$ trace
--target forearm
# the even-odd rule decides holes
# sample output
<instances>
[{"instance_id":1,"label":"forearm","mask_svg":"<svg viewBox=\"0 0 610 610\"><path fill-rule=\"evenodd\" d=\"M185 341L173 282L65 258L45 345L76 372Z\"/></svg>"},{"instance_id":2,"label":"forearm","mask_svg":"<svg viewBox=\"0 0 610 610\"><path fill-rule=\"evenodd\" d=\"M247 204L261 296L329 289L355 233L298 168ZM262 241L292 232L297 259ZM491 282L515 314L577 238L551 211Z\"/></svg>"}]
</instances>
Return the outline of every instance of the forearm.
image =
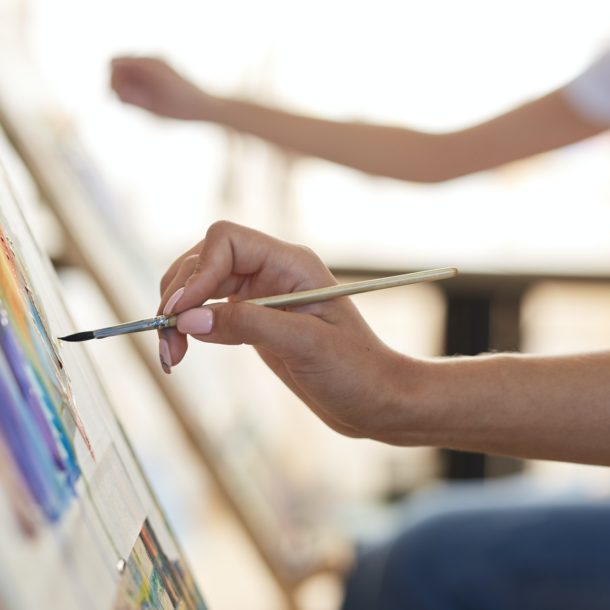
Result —
<instances>
[{"instance_id":1,"label":"forearm","mask_svg":"<svg viewBox=\"0 0 610 610\"><path fill-rule=\"evenodd\" d=\"M303 154L321 158L368 173L414 182L439 182L491 168L519 159L566 145L596 134L603 129L586 123L576 115L566 103L561 92L557 91L486 122L464 130L437 134L396 127L361 123L332 121L295 114L239 100L215 98L205 106L200 118L218 123L241 132L256 136L280 146Z\"/></svg>"},{"instance_id":2,"label":"forearm","mask_svg":"<svg viewBox=\"0 0 610 610\"><path fill-rule=\"evenodd\" d=\"M389 409L384 427L373 434L379 440L400 445L429 445L523 457L610 465L610 352L577 356L549 357L517 355L502 355L450 358L427 362L404 359L393 375L397 389L396 400Z\"/></svg>"},{"instance_id":3,"label":"forearm","mask_svg":"<svg viewBox=\"0 0 610 610\"><path fill-rule=\"evenodd\" d=\"M288 112L240 100L219 98L208 110L212 121L240 132L259 137L278 146L306 155L323 159L371 174L419 182L435 182L445 178L442 157L449 168L452 164L449 150L445 145L445 136L432 134L390 126L351 122L332 121Z\"/></svg>"},{"instance_id":4,"label":"forearm","mask_svg":"<svg viewBox=\"0 0 610 610\"><path fill-rule=\"evenodd\" d=\"M561 89L470 128L446 133L431 133L393 126L327 120L291 113L245 101L208 95L158 58L115 58L112 65L112 86L123 101L139 106L159 115L178 119L210 121L263 139L285 148L347 166L369 173L413 182L439 182L491 168L584 139L605 130L600 124L589 124L574 108L573 84L568 95Z\"/></svg>"},{"instance_id":5,"label":"forearm","mask_svg":"<svg viewBox=\"0 0 610 610\"><path fill-rule=\"evenodd\" d=\"M578 114L567 100L562 90L558 90L524 104L510 111L455 134L458 139L462 157L458 171L470 174L474 166L479 170L494 168L503 164L560 148L593 136L606 130L602 125L589 123Z\"/></svg>"}]
</instances>

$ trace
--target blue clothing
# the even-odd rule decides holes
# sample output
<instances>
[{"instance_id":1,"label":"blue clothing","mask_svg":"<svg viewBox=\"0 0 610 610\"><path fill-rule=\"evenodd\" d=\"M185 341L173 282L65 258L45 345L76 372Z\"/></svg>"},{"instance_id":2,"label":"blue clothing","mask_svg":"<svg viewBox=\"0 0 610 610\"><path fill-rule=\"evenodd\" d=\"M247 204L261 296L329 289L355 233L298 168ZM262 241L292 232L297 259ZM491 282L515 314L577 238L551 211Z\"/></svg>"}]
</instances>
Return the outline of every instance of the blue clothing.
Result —
<instances>
[{"instance_id":1,"label":"blue clothing","mask_svg":"<svg viewBox=\"0 0 610 610\"><path fill-rule=\"evenodd\" d=\"M347 580L343 610L610 610L610 504L592 503L563 506L539 506L461 510L436 516L419 523L384 545L362 553Z\"/></svg>"}]
</instances>

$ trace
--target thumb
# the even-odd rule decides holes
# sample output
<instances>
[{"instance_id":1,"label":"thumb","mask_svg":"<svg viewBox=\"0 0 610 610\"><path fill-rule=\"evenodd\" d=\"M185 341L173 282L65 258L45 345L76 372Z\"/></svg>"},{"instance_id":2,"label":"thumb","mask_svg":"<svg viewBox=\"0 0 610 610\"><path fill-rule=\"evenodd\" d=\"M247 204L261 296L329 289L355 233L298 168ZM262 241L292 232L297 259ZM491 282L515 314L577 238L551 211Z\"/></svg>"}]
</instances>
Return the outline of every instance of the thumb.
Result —
<instances>
[{"instance_id":1,"label":"thumb","mask_svg":"<svg viewBox=\"0 0 610 610\"><path fill-rule=\"evenodd\" d=\"M289 312L243 302L221 303L190 309L177 315L177 328L180 333L192 335L196 339L210 343L233 344L247 344L266 349L282 358L310 355L316 350L325 334L325 322L310 314Z\"/></svg>"}]
</instances>

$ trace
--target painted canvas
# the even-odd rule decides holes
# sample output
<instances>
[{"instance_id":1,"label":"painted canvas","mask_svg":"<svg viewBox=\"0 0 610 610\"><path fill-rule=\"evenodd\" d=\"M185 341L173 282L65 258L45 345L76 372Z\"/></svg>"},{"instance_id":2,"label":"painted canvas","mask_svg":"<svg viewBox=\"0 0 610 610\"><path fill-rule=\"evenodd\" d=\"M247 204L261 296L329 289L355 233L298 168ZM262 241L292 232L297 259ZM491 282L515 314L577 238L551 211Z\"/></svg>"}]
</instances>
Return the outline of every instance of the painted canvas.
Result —
<instances>
[{"instance_id":1,"label":"painted canvas","mask_svg":"<svg viewBox=\"0 0 610 610\"><path fill-rule=\"evenodd\" d=\"M185 359L173 373L172 385L162 379L159 387L169 394L167 404L192 440L192 447L227 496L238 520L266 560L274 578L291 583L297 582L330 565L341 565L351 553L351 544L342 526L329 516L337 513L339 505L330 485L321 487L316 479L305 481L285 465L283 440L270 447L268 428L262 421L257 406L269 403L267 386L262 392L233 387L231 376L238 358L243 358L244 370L253 370L242 388L260 383L256 369L249 369L247 357L252 354L202 349L202 345L193 345L198 357ZM138 243L138 231L130 222L127 205L121 204L106 178L94 162L75 124L51 97L40 76L29 63L14 59L0 66L0 103L0 123L35 183L44 200L72 240L88 271L97 281L119 320L145 318L150 312L150 303L158 300L157 281L166 268L153 265L154 253L147 252L145 243ZM142 333L131 337L155 380L165 376L159 367L154 336ZM209 372L204 378L199 374L202 367ZM82 226L95 227L95 231L83 231Z\"/></svg>"},{"instance_id":2,"label":"painted canvas","mask_svg":"<svg viewBox=\"0 0 610 610\"><path fill-rule=\"evenodd\" d=\"M106 397L82 346L61 346L55 338L72 328L59 294L51 264L38 247L12 188L4 164L0 166L0 607L4 610L74 609L109 610L161 609L202 610L206 607Z\"/></svg>"}]
</instances>

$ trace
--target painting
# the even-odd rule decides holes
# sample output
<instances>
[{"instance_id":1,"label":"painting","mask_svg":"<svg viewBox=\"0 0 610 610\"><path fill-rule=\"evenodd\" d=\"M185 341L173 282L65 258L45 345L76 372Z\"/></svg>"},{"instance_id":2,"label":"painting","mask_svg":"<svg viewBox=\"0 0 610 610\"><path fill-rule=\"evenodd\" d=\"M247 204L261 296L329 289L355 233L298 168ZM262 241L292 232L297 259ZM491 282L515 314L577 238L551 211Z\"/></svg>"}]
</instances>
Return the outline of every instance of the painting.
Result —
<instances>
[{"instance_id":1,"label":"painting","mask_svg":"<svg viewBox=\"0 0 610 610\"><path fill-rule=\"evenodd\" d=\"M306 480L283 461L285 445L282 434L276 434L273 446L269 443L271 429L260 416L259 406L272 409L286 399L269 400L267 391L251 391L251 383L260 384L259 369L251 366L253 354L200 349L204 346L191 346L197 356L184 360L168 382L159 366L155 338L151 333L139 333L129 337L193 451L229 500L230 509L264 559L271 574L282 588L287 581L290 586L331 565L342 565L351 552L351 542L340 525L328 516L337 513L338 503L331 486L318 484L318 473ZM0 89L0 123L10 147L20 159L40 196L67 236L67 251L78 254L78 262L95 280L118 320L139 319L150 315L150 304L158 300L158 279L165 270L154 265L155 255L139 242L125 205L116 198L112 186L96 165L76 126L54 102L39 75L26 61L15 60L0 67ZM238 388L230 380L238 359L252 375ZM211 372L204 378L199 374L202 367ZM77 329L68 327L66 335Z\"/></svg>"},{"instance_id":2,"label":"painting","mask_svg":"<svg viewBox=\"0 0 610 610\"><path fill-rule=\"evenodd\" d=\"M127 610L145 609L206 610L205 603L117 420L97 376L82 346L63 347L56 338L71 328L51 264L37 244L11 183L11 177L0 157L0 541L0 607L4 610L56 609Z\"/></svg>"},{"instance_id":3,"label":"painting","mask_svg":"<svg viewBox=\"0 0 610 610\"><path fill-rule=\"evenodd\" d=\"M149 522L145 521L131 554L122 571L122 576L116 599L114 610L138 610L146 608L161 608L165 610L198 610L201 606L201 600L197 597L190 574L184 571L180 563L172 561L168 558L158 540L156 535Z\"/></svg>"},{"instance_id":4,"label":"painting","mask_svg":"<svg viewBox=\"0 0 610 610\"><path fill-rule=\"evenodd\" d=\"M13 242L0 225L0 400L3 406L0 412L0 424L8 450L21 474L26 488L44 516L51 522L59 519L75 494L75 486L80 476L80 470L75 455L70 428L78 432L90 452L91 446L75 411L63 366L46 331L47 327L24 275L23 268L16 255Z\"/></svg>"}]
</instances>

